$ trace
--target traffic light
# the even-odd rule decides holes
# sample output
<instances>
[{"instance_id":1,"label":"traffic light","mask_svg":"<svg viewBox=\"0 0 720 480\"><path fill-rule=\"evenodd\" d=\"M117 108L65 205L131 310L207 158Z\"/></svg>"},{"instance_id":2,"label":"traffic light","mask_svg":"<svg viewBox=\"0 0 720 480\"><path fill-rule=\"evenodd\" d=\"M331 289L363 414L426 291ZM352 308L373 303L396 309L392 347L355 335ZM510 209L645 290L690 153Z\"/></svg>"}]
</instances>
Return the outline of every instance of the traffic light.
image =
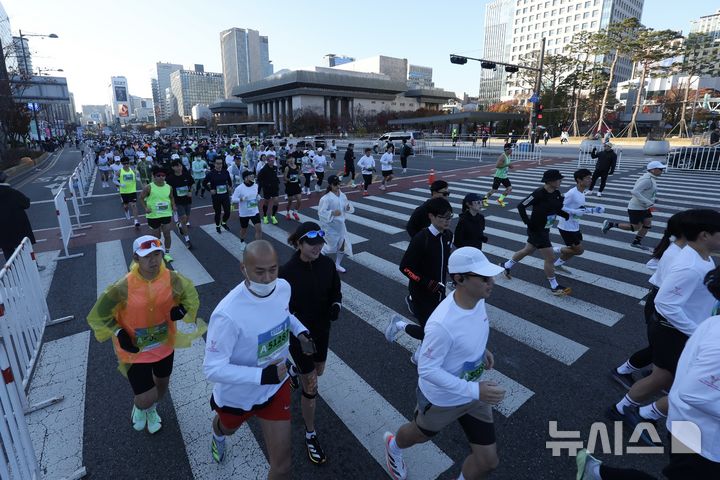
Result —
<instances>
[{"instance_id":1,"label":"traffic light","mask_svg":"<svg viewBox=\"0 0 720 480\"><path fill-rule=\"evenodd\" d=\"M492 62L483 61L482 63L481 61L481 68L486 69L496 69L496 64Z\"/></svg>"},{"instance_id":2,"label":"traffic light","mask_svg":"<svg viewBox=\"0 0 720 480\"><path fill-rule=\"evenodd\" d=\"M451 63L456 64L462 65L467 63L468 59L466 57L455 55L451 55L450 58Z\"/></svg>"},{"instance_id":3,"label":"traffic light","mask_svg":"<svg viewBox=\"0 0 720 480\"><path fill-rule=\"evenodd\" d=\"M513 66L507 65L509 66L505 66L505 71L510 74L515 73L519 71L519 69L517 66Z\"/></svg>"},{"instance_id":4,"label":"traffic light","mask_svg":"<svg viewBox=\"0 0 720 480\"><path fill-rule=\"evenodd\" d=\"M535 104L535 110L536 118L538 119L542 119L543 117L543 105L538 102L538 103Z\"/></svg>"}]
</instances>

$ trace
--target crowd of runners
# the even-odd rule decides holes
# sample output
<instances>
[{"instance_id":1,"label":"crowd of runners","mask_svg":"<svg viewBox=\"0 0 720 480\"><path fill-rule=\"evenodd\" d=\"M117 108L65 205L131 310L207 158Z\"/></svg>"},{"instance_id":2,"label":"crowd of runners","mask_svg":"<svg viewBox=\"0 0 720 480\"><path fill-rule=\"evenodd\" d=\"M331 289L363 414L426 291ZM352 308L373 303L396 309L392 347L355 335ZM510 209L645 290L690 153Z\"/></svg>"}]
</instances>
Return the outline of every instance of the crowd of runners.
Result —
<instances>
[{"instance_id":1,"label":"crowd of runners","mask_svg":"<svg viewBox=\"0 0 720 480\"><path fill-rule=\"evenodd\" d=\"M132 428L156 433L163 425L155 407L166 392L173 365L173 352L207 331L203 374L214 385L210 405L216 414L208 428L208 451L218 464L233 453L226 441L249 417L258 417L268 452L271 480L291 477L291 394L299 392L308 461L318 465L329 461L315 427L316 400L327 357L332 323L342 316L342 260L353 252L345 221L355 210L342 186L355 187L355 166L362 172L362 196L370 195L368 187L379 180L381 192L392 186L395 146L388 144L379 160L381 176L376 176L376 160L368 147L356 162L353 143L348 144L341 162L337 146L279 146L269 142L240 142L220 138L199 140L176 138L115 138L86 144L94 149L103 189L115 184L127 219L139 230L138 193L151 234L135 239L131 271L103 292L88 318L98 341L111 339L123 372L134 394L131 411ZM542 258L549 295L572 295L572 289L557 282L555 272L583 254L582 217L605 214L603 205L590 205L586 197L599 177L599 197L615 167L611 144L602 148L595 173L585 168L574 172L570 189L562 189L563 173L548 168L538 180L538 188L513 205L527 228L527 244L509 258L494 264L481 252L487 237L482 209L510 207L513 145L507 144L496 161L492 187L486 194L470 193L463 198L461 212L452 211L449 183L440 179L430 183L430 198L415 209L406 226L410 241L398 267L409 283L405 300L411 319L389 318L384 337L391 343L404 334L422 341L410 360L417 366L416 410L412 422L389 426L383 438L388 473L394 480L405 479L412 468L403 461L404 451L429 440L457 420L470 446L458 479L484 479L499 463L492 407L504 400L505 386L483 379L484 372L493 368L496 359L488 348L490 321L485 305L499 274L512 282L514 266L537 251ZM672 439L690 447L690 454L671 453L665 475L671 479L720 478L720 317L716 317L720 292L720 273L710 255L720 252L720 211L694 208L673 215L660 242L653 247L645 312L648 345L609 374L629 391L606 415L631 425L665 422ZM172 269L171 232L176 227L190 249L191 202L210 193L217 235L229 230L230 213L237 208L244 280L226 295L214 309L207 326L201 322L189 334L175 326L180 322L195 323L200 300L191 282ZM649 250L642 242L652 223L663 164L653 160L628 194L628 223L603 221L602 234L616 227L637 233L631 246ZM578 479L655 478L642 472L606 466L582 449L577 455ZM281 266L272 243L262 239L262 224L277 224L281 197L286 205L284 220L292 222L287 241L296 251L290 260ZM299 222L303 199L318 193L316 220ZM691 431L677 426L688 421L700 425L702 443L695 442ZM640 438L649 445L671 444L646 430ZM549 234L557 227L565 246L553 247ZM411 151L400 145L404 174ZM488 203L502 185L497 207ZM250 222L255 230L251 242L247 234ZM456 212L460 217L454 229L450 225Z\"/></svg>"}]
</instances>

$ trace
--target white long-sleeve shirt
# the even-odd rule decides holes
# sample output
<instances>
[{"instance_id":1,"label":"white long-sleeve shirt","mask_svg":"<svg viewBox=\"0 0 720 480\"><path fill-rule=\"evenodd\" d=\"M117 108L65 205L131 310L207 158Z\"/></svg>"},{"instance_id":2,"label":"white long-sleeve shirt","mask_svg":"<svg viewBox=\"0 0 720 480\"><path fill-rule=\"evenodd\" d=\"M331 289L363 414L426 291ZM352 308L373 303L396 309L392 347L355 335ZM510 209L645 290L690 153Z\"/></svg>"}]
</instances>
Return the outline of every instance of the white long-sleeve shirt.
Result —
<instances>
[{"instance_id":1,"label":"white long-sleeve shirt","mask_svg":"<svg viewBox=\"0 0 720 480\"><path fill-rule=\"evenodd\" d=\"M712 259L704 260L693 247L688 244L677 256L659 288L655 301L655 308L672 326L686 335L690 336L701 322L711 314L715 301L714 297L708 291L703 282L707 273L716 267Z\"/></svg>"},{"instance_id":2,"label":"white long-sleeve shirt","mask_svg":"<svg viewBox=\"0 0 720 480\"><path fill-rule=\"evenodd\" d=\"M284 362L289 356L289 334L298 335L308 329L289 311L290 285L283 279L278 279L275 290L268 297L260 298L251 293L244 282L233 289L221 300L210 317L203 367L206 378L214 383L213 396L217 404L247 410L266 401L279 390L283 382L276 384L261 385L262 370L271 363Z\"/></svg>"},{"instance_id":3,"label":"white long-sleeve shirt","mask_svg":"<svg viewBox=\"0 0 720 480\"><path fill-rule=\"evenodd\" d=\"M568 213L570 216L568 220L558 216L558 228L565 231L579 231L580 229L579 220L585 212L584 206L586 199L585 194L577 189L577 187L573 187L565 194L563 204L562 210Z\"/></svg>"},{"instance_id":4,"label":"white long-sleeve shirt","mask_svg":"<svg viewBox=\"0 0 720 480\"><path fill-rule=\"evenodd\" d=\"M424 396L434 405L445 407L461 405L479 399L479 379L478 371L483 360L489 335L489 325L484 300L480 300L472 310L463 309L456 304L453 294L445 298L431 315L425 327L425 337L420 349L418 361L419 387Z\"/></svg>"},{"instance_id":5,"label":"white long-sleeve shirt","mask_svg":"<svg viewBox=\"0 0 720 480\"><path fill-rule=\"evenodd\" d=\"M231 199L231 203L237 203L239 215L241 217L251 217L259 213L258 204L259 195L258 194L258 186L255 182L250 186L246 185L243 181L235 188Z\"/></svg>"},{"instance_id":6,"label":"white long-sleeve shirt","mask_svg":"<svg viewBox=\"0 0 720 480\"><path fill-rule=\"evenodd\" d=\"M393 168L393 160L394 156L391 152L386 152L381 156L380 161L381 167L381 171L391 171Z\"/></svg>"},{"instance_id":7,"label":"white long-sleeve shirt","mask_svg":"<svg viewBox=\"0 0 720 480\"><path fill-rule=\"evenodd\" d=\"M668 397L669 406L666 428L681 442L705 458L715 462L720 462L720 316L713 316L703 321L687 342L678 362L675 378ZM692 422L695 426L684 424L678 422ZM699 430L700 437L695 433Z\"/></svg>"},{"instance_id":8,"label":"white long-sleeve shirt","mask_svg":"<svg viewBox=\"0 0 720 480\"><path fill-rule=\"evenodd\" d=\"M371 156L363 155L358 161L357 166L360 168L363 175L372 174L375 167L375 159Z\"/></svg>"},{"instance_id":9,"label":"white long-sleeve shirt","mask_svg":"<svg viewBox=\"0 0 720 480\"><path fill-rule=\"evenodd\" d=\"M671 242L667 249L665 251L660 259L658 260L656 270L650 278L649 281L652 285L658 288L662 285L663 280L669 271L677 257L682 250L683 249L674 242Z\"/></svg>"}]
</instances>

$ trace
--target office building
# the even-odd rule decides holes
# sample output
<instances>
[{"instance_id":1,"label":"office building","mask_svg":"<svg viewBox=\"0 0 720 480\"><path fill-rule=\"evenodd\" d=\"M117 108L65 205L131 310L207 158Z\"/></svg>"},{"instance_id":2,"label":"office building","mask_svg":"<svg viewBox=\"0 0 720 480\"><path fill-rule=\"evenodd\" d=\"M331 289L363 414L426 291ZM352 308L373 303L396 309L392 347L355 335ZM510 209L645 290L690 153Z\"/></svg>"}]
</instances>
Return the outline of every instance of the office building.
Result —
<instances>
[{"instance_id":1,"label":"office building","mask_svg":"<svg viewBox=\"0 0 720 480\"><path fill-rule=\"evenodd\" d=\"M122 76L113 76L111 79L110 89L111 87L111 105L114 118L118 120L121 123L126 123L130 121L130 116L132 112L132 107L130 103L130 96L126 77Z\"/></svg>"},{"instance_id":2,"label":"office building","mask_svg":"<svg viewBox=\"0 0 720 480\"><path fill-rule=\"evenodd\" d=\"M153 78L151 80L151 87L153 106L155 122L156 124L160 116L160 100L161 100L159 87L157 79Z\"/></svg>"},{"instance_id":3,"label":"office building","mask_svg":"<svg viewBox=\"0 0 720 480\"><path fill-rule=\"evenodd\" d=\"M434 88L434 84L432 80L432 68L418 65L408 64L407 75L407 82L408 88Z\"/></svg>"},{"instance_id":4,"label":"office building","mask_svg":"<svg viewBox=\"0 0 720 480\"><path fill-rule=\"evenodd\" d=\"M106 114L109 107L108 105L81 105L81 125L93 125L108 124L108 118Z\"/></svg>"},{"instance_id":5,"label":"office building","mask_svg":"<svg viewBox=\"0 0 720 480\"><path fill-rule=\"evenodd\" d=\"M144 123L154 123L155 119L154 106L153 99L149 98L143 98L138 96L130 95L130 101L133 120Z\"/></svg>"},{"instance_id":6,"label":"office building","mask_svg":"<svg viewBox=\"0 0 720 480\"><path fill-rule=\"evenodd\" d=\"M713 38L713 46L698 52L697 58L704 60L708 58L715 60L713 69L703 73L713 76L720 76L720 8L716 13L709 15L702 16L697 20L691 22L690 33L701 33L709 35Z\"/></svg>"},{"instance_id":7,"label":"office building","mask_svg":"<svg viewBox=\"0 0 720 480\"><path fill-rule=\"evenodd\" d=\"M170 88L170 76L173 72L183 69L182 65L162 62L156 62L157 80L157 85L158 99L152 98L159 106L159 115L158 120L167 120L172 113L171 108L166 99L165 93L166 89Z\"/></svg>"},{"instance_id":8,"label":"office building","mask_svg":"<svg viewBox=\"0 0 720 480\"><path fill-rule=\"evenodd\" d=\"M512 45L513 17L516 0L494 0L486 5L485 17L484 44L483 58L485 59L509 62ZM506 95L506 79L507 75L503 68L498 68L494 70L482 69L479 90L479 101L486 106L500 101L502 97Z\"/></svg>"},{"instance_id":9,"label":"office building","mask_svg":"<svg viewBox=\"0 0 720 480\"><path fill-rule=\"evenodd\" d=\"M24 37L22 39L17 36L12 36L13 48L12 55L15 59L15 67L21 75L32 75L33 73L32 57L29 45L28 39Z\"/></svg>"},{"instance_id":10,"label":"office building","mask_svg":"<svg viewBox=\"0 0 720 480\"><path fill-rule=\"evenodd\" d=\"M269 58L269 44L267 36L261 36L257 30L237 28L233 28L220 32L221 55L224 81L224 92L225 98L230 98L235 87L257 81L272 74L274 70Z\"/></svg>"},{"instance_id":11,"label":"office building","mask_svg":"<svg viewBox=\"0 0 720 480\"><path fill-rule=\"evenodd\" d=\"M170 77L171 93L177 103L177 112L180 117L190 117L192 107L197 104L203 104L207 105L213 103L218 100L224 98L224 90L223 75L219 73L215 73L192 70L179 70L172 73Z\"/></svg>"},{"instance_id":12,"label":"office building","mask_svg":"<svg viewBox=\"0 0 720 480\"><path fill-rule=\"evenodd\" d=\"M372 73L387 75L391 79L395 81L407 82L408 74L408 60L399 58L380 55L372 57L356 60L331 67L337 70L341 70L357 72Z\"/></svg>"}]
</instances>

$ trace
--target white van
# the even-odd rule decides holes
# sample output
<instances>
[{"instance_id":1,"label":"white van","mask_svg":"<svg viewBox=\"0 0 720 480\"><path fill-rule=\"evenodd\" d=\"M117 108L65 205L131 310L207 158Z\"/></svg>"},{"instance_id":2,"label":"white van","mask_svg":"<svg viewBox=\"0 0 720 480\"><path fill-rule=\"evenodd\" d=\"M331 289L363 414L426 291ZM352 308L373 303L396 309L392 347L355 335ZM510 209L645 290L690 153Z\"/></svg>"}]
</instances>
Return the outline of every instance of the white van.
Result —
<instances>
[{"instance_id":1,"label":"white van","mask_svg":"<svg viewBox=\"0 0 720 480\"><path fill-rule=\"evenodd\" d=\"M402 146L402 140L406 140L411 146L415 146L416 140L419 140L423 138L423 133L420 131L399 131L397 132L388 132L384 134L375 141L373 147L373 151L377 154L385 151L385 147L388 143L392 143L397 151Z\"/></svg>"}]
</instances>

